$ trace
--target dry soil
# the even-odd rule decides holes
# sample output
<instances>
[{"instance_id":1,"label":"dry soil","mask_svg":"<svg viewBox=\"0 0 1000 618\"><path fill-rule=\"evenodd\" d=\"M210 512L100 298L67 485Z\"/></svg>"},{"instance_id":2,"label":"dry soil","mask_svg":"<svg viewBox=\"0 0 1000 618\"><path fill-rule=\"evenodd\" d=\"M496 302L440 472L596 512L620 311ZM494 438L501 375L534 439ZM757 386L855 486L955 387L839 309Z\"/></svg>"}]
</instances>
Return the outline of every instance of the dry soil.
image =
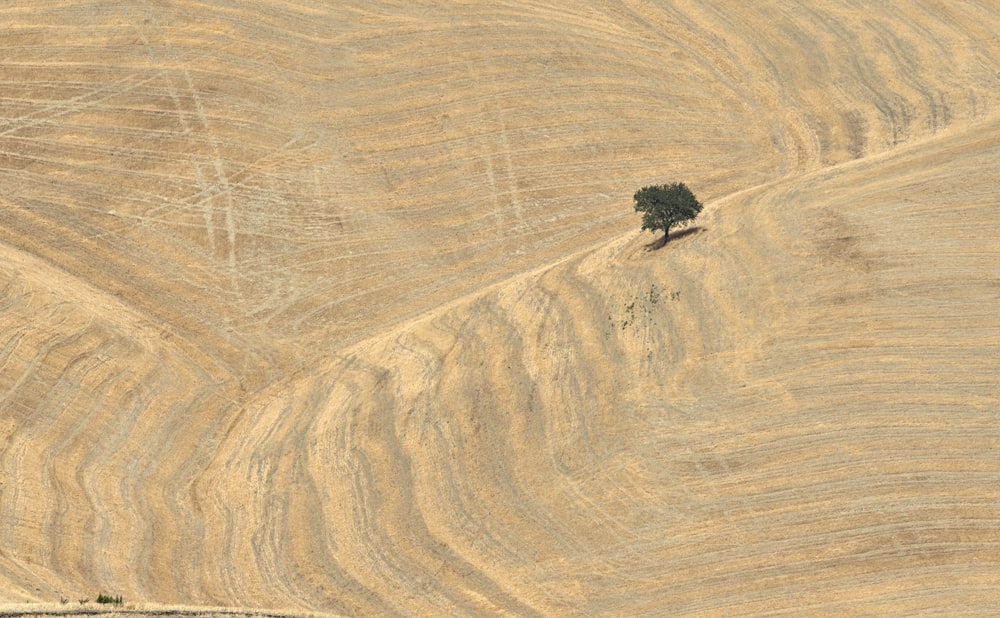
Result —
<instances>
[{"instance_id":1,"label":"dry soil","mask_svg":"<svg viewBox=\"0 0 1000 618\"><path fill-rule=\"evenodd\" d=\"M3 617L105 611L77 599L121 593L132 616L180 615L145 603L190 604L205 618L236 608L356 615L1000 615L1000 16L996 0L935 2L638 0L550 1L22 0L0 5L0 602ZM643 185L684 180L707 205L695 226L659 249L632 211L632 193Z\"/></svg>"}]
</instances>

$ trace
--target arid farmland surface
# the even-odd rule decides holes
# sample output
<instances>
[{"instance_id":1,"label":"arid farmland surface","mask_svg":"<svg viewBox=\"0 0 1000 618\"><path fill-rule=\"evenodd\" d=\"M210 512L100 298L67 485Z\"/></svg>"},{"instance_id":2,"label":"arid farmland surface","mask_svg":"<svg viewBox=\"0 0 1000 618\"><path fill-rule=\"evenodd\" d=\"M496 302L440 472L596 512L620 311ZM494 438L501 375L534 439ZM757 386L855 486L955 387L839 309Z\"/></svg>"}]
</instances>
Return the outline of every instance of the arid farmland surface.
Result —
<instances>
[{"instance_id":1,"label":"arid farmland surface","mask_svg":"<svg viewBox=\"0 0 1000 618\"><path fill-rule=\"evenodd\" d=\"M382 616L888 615L1000 615L1000 6L995 0L937 2L633 0L578 2L127 0L12 0L0 4L0 599L2 616L90 615L99 592L126 598L116 616L279 616L255 610ZM695 227L654 251L631 206L636 188L684 180L707 205Z\"/></svg>"}]
</instances>

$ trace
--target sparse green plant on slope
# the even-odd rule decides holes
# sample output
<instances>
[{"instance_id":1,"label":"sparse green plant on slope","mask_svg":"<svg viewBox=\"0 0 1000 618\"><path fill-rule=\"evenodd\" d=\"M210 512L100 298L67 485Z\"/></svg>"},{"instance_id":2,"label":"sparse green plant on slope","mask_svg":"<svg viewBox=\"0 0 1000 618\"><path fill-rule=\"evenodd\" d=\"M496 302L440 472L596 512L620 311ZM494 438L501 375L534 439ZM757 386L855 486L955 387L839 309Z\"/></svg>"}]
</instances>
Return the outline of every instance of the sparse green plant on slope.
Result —
<instances>
[{"instance_id":1,"label":"sparse green plant on slope","mask_svg":"<svg viewBox=\"0 0 1000 618\"><path fill-rule=\"evenodd\" d=\"M651 324L655 325L654 314L661 300L680 301L680 291L669 292L669 298L666 289L659 288L656 284L652 284L647 292L636 296L624 305L624 315L620 323L620 329L624 331L630 326L637 326L640 318L643 318L643 323L647 325ZM614 316L609 314L608 319L609 324L613 327L618 325Z\"/></svg>"}]
</instances>

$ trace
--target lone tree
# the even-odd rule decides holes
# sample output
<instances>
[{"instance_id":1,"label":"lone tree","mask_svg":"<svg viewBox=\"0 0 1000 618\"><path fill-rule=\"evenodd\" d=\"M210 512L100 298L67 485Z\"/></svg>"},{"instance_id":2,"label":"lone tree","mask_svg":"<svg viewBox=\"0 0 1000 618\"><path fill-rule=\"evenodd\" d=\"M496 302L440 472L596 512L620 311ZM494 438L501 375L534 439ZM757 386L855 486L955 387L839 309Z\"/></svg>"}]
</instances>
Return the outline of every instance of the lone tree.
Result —
<instances>
[{"instance_id":1,"label":"lone tree","mask_svg":"<svg viewBox=\"0 0 1000 618\"><path fill-rule=\"evenodd\" d=\"M686 225L695 218L702 209L703 205L698 201L688 187L682 183L673 183L663 185L647 186L634 193L635 211L643 213L642 230L656 231L661 229L664 233L664 245L669 239L669 232L672 227Z\"/></svg>"}]
</instances>

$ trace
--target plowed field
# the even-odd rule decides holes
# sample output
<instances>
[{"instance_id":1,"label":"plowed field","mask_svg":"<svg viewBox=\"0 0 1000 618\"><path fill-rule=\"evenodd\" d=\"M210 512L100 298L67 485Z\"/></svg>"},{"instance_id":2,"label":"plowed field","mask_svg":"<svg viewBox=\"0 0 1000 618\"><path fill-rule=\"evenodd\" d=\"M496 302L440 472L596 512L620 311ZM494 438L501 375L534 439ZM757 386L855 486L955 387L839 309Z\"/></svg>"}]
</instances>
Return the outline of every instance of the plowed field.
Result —
<instances>
[{"instance_id":1,"label":"plowed field","mask_svg":"<svg viewBox=\"0 0 1000 618\"><path fill-rule=\"evenodd\" d=\"M938 2L622 0L585 3L396 1L41 0L0 5L0 603L3 616L98 612L97 593L122 595L129 604L111 611L149 616L308 614L441 616L834 615L1000 615L1000 7L993 1ZM641 186L684 180L707 206L697 222L664 245L640 230L631 195Z\"/></svg>"}]
</instances>

